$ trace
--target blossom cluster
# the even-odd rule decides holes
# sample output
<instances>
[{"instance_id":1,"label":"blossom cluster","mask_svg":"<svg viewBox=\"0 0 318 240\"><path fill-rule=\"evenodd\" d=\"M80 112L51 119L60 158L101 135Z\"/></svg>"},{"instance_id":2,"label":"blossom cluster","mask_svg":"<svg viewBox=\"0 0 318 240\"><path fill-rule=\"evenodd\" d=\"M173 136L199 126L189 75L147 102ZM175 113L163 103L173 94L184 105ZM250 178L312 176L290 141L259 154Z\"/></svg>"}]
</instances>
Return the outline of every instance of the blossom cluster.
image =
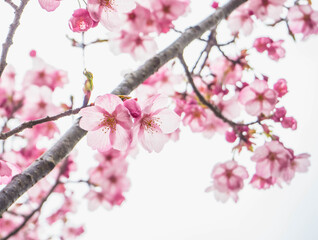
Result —
<instances>
[{"instance_id":1,"label":"blossom cluster","mask_svg":"<svg viewBox=\"0 0 318 240\"><path fill-rule=\"evenodd\" d=\"M40 58L36 56L36 52L33 50L29 53L32 58L33 66L25 75L22 80L23 89L19 88L17 82L15 69L9 64L5 69L0 80L0 89L1 95L0 112L2 132L7 132L16 126L19 121L30 121L54 115L70 108L66 103L55 104L53 100L54 91L58 88L62 88L68 81L67 73L48 64ZM0 185L7 184L11 181L12 177L16 175L29 166L33 161L41 156L47 150L43 146L39 146L38 142L49 140L54 138L59 132L59 128L55 122L51 121L35 126L20 133L13 138L3 141L0 157ZM24 220L26 215L30 214L34 210L34 206L41 203L48 193L48 189L54 186L54 180L59 174L58 170L60 166L52 172L52 173L41 181L36 187L31 189L20 203L15 205L11 210L15 215L6 212L0 220L0 237L4 237L8 234L16 229ZM53 224L70 214L74 214L76 210L76 202L74 202L71 191L66 189L61 183L54 188L53 193L59 195L64 201L60 208L51 214L47 219L47 224ZM38 218L38 214L34 214L31 218L32 224L27 224L23 230L18 232L12 239L39 239L39 234L41 226ZM76 166L73 160L75 156L73 154L68 157L59 180L61 181L69 178L71 172L76 170ZM77 227L64 223L63 228L64 236L75 237L84 232L83 226Z\"/></svg>"},{"instance_id":2,"label":"blossom cluster","mask_svg":"<svg viewBox=\"0 0 318 240\"><path fill-rule=\"evenodd\" d=\"M240 32L247 36L251 34L253 30L253 26L256 18L262 21L267 23L274 24L285 21L288 25L290 30L289 34L301 34L303 39L307 39L311 35L318 33L318 11L314 10L310 4L301 4L298 0L294 6L286 6L287 0L269 0L265 1L261 0L255 0L251 1L248 1L248 3L244 4L240 7L230 16L228 21L228 25L232 32L232 34L236 34ZM288 9L287 15L284 11L284 7Z\"/></svg>"}]
</instances>

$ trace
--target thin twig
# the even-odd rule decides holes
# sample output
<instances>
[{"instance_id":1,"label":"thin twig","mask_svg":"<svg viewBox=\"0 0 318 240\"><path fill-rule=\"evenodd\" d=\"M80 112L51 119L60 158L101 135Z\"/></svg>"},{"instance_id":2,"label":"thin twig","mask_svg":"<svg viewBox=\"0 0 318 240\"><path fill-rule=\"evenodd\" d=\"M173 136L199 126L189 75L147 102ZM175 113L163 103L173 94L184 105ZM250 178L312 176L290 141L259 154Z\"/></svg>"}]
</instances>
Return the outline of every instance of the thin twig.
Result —
<instances>
[{"instance_id":1,"label":"thin twig","mask_svg":"<svg viewBox=\"0 0 318 240\"><path fill-rule=\"evenodd\" d=\"M192 69L191 73L192 75L194 71L202 57L205 52L206 54L206 56L204 60L202 65L201 66L201 70L202 69L206 62L210 52L213 45L213 41L211 40L215 37L213 36L217 33L215 33L215 29L211 31L207 41L207 43L205 47L201 52L197 60ZM203 70L199 71L201 72Z\"/></svg>"},{"instance_id":2,"label":"thin twig","mask_svg":"<svg viewBox=\"0 0 318 240\"><path fill-rule=\"evenodd\" d=\"M10 26L8 34L6 39L2 46L2 52L0 62L0 78L7 64L6 60L10 46L13 44L13 37L18 26L19 26L20 22L19 22L23 11L29 0L21 0L21 2L20 6L16 8L8 2L11 2L11 0L7 0L8 3L15 8L15 16L13 21L11 25Z\"/></svg>"},{"instance_id":3,"label":"thin twig","mask_svg":"<svg viewBox=\"0 0 318 240\"><path fill-rule=\"evenodd\" d=\"M5 133L1 133L0 136L0 140L4 140L11 136L20 132L27 128L31 128L36 125L41 124L46 122L58 120L60 118L67 116L73 115L78 113L83 107L79 107L81 108L72 109L56 115L54 116L48 116L40 119L28 121L23 123L17 127Z\"/></svg>"}]
</instances>

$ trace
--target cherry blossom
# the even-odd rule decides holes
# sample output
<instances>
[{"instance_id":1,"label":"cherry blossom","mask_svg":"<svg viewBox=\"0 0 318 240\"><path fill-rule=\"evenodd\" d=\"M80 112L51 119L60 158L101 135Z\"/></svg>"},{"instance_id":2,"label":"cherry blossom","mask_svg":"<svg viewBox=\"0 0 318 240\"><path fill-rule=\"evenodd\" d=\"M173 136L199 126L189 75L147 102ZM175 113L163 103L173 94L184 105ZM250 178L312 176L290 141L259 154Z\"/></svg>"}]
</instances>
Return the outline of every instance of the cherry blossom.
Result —
<instances>
[{"instance_id":1,"label":"cherry blossom","mask_svg":"<svg viewBox=\"0 0 318 240\"><path fill-rule=\"evenodd\" d=\"M236 10L229 16L228 21L228 26L231 31L233 35L235 35L239 32L242 31L245 36L246 36L250 35L253 29L253 25L254 21L251 17L254 13L249 9L248 5L244 4Z\"/></svg>"},{"instance_id":2,"label":"cherry blossom","mask_svg":"<svg viewBox=\"0 0 318 240\"><path fill-rule=\"evenodd\" d=\"M142 114L136 122L134 127L134 131L138 138L142 146L149 152L155 151L156 152L160 152L165 144L169 139L167 134L174 132L179 126L180 121L180 117L173 111L167 108L168 98L161 95L157 95L152 97L146 101L141 104Z\"/></svg>"},{"instance_id":3,"label":"cherry blossom","mask_svg":"<svg viewBox=\"0 0 318 240\"><path fill-rule=\"evenodd\" d=\"M94 149L97 149L101 151L106 151L112 148L123 151L127 150L127 149L132 141L132 136L131 131L132 123L131 118L129 112L126 107L124 107L122 100L117 96L110 94L105 94L97 98L95 102L95 106L88 107L81 110L79 113L82 117L79 124L81 128L88 131L87 138L88 145Z\"/></svg>"},{"instance_id":4,"label":"cherry blossom","mask_svg":"<svg viewBox=\"0 0 318 240\"><path fill-rule=\"evenodd\" d=\"M235 161L226 161L228 162L216 164L213 169L211 175L213 181L211 186L206 189L207 192L214 191L215 198L220 201L226 202L230 196L236 203L238 200L238 193L243 187L243 180L248 178L248 173L244 167L240 165Z\"/></svg>"},{"instance_id":5,"label":"cherry blossom","mask_svg":"<svg viewBox=\"0 0 318 240\"><path fill-rule=\"evenodd\" d=\"M285 56L285 49L281 47L281 44L285 41L281 40L277 41L274 42L271 38L265 37L260 37L262 38L258 38L254 41L253 48L254 46L257 50L257 51L262 53L263 52L266 50L268 52L268 56L273 60L277 61Z\"/></svg>"},{"instance_id":6,"label":"cherry blossom","mask_svg":"<svg viewBox=\"0 0 318 240\"><path fill-rule=\"evenodd\" d=\"M262 113L266 115L268 115L274 108L277 101L277 93L273 90L269 88L268 87L267 82L263 80L255 79L250 85L246 87L240 92L239 96L239 100L245 107L246 112L250 114L250 115L257 116L261 114Z\"/></svg>"},{"instance_id":7,"label":"cherry blossom","mask_svg":"<svg viewBox=\"0 0 318 240\"><path fill-rule=\"evenodd\" d=\"M257 17L264 21L265 20L268 18L275 20L278 20L283 10L283 4L287 1L285 0L252 0L254 1L249 1L249 7Z\"/></svg>"},{"instance_id":8,"label":"cherry blossom","mask_svg":"<svg viewBox=\"0 0 318 240\"><path fill-rule=\"evenodd\" d=\"M143 60L148 57L152 55L156 52L157 48L157 46L153 38L147 35L141 34L143 33L133 32L128 32L124 30L123 30L119 33L113 34L109 42L110 47L111 51L115 54L125 53L129 53L136 60Z\"/></svg>"},{"instance_id":9,"label":"cherry blossom","mask_svg":"<svg viewBox=\"0 0 318 240\"><path fill-rule=\"evenodd\" d=\"M257 162L256 167L256 174L261 177L266 179L270 177L276 178L280 177L282 171L289 163L292 157L291 153L278 141L272 141L270 142L266 142L264 146L259 147L255 150L254 155L251 157L252 161Z\"/></svg>"},{"instance_id":10,"label":"cherry blossom","mask_svg":"<svg viewBox=\"0 0 318 240\"><path fill-rule=\"evenodd\" d=\"M25 92L24 105L22 109L21 110L21 116L26 120L32 120L37 118L41 118L50 115L54 115L60 112L60 108L56 106L52 103L52 91L47 87L46 86L38 87L35 85L31 85Z\"/></svg>"},{"instance_id":11,"label":"cherry blossom","mask_svg":"<svg viewBox=\"0 0 318 240\"><path fill-rule=\"evenodd\" d=\"M287 85L287 81L284 79L279 79L274 85L274 90L278 93L278 97L282 97L288 92Z\"/></svg>"},{"instance_id":12,"label":"cherry blossom","mask_svg":"<svg viewBox=\"0 0 318 240\"><path fill-rule=\"evenodd\" d=\"M116 30L123 22L123 17L122 13L126 13L130 11L136 7L135 1L133 0L88 0L87 5L87 9L92 19L96 22L101 22L102 25L106 28L111 31Z\"/></svg>"},{"instance_id":13,"label":"cherry blossom","mask_svg":"<svg viewBox=\"0 0 318 240\"><path fill-rule=\"evenodd\" d=\"M98 25L98 22L95 21L91 18L87 9L78 9L74 11L70 20L69 21L69 25L70 29L74 32L84 32L93 27L94 27Z\"/></svg>"},{"instance_id":14,"label":"cherry blossom","mask_svg":"<svg viewBox=\"0 0 318 240\"><path fill-rule=\"evenodd\" d=\"M292 7L291 7L288 12L288 17L287 15L289 26L291 31L296 34L298 33L302 33L303 35L303 40L307 39L310 35L318 33L318 11L313 10L311 6L309 5L297 5Z\"/></svg>"}]
</instances>

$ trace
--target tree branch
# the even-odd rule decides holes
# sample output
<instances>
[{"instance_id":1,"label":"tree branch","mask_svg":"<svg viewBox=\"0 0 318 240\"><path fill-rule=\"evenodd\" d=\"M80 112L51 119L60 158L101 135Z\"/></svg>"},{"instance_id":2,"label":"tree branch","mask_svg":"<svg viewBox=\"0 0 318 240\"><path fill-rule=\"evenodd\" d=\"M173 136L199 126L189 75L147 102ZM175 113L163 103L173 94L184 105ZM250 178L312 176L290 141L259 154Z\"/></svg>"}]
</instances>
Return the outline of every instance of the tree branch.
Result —
<instances>
[{"instance_id":1,"label":"tree branch","mask_svg":"<svg viewBox=\"0 0 318 240\"><path fill-rule=\"evenodd\" d=\"M13 37L18 26L19 26L20 22L19 22L23 11L29 0L21 0L21 3L19 7L16 6L12 1L8 0L5 1L10 4L15 10L15 16L13 21L11 25L6 39L2 46L2 52L0 62L0 78L7 64L6 60L8 52L10 47L13 43Z\"/></svg>"},{"instance_id":2,"label":"tree branch","mask_svg":"<svg viewBox=\"0 0 318 240\"><path fill-rule=\"evenodd\" d=\"M125 75L124 80L120 83L118 87L113 90L111 94L122 95L127 95L150 76L158 70L162 66L170 60L178 56L179 53L182 53L184 48L194 40L200 37L205 32L217 26L221 20L229 16L231 12L242 4L248 0L230 0L224 7L217 9L214 13L197 25L186 30L178 39L165 49L147 61L135 71ZM56 144L20 174L14 177L10 183L0 192L0 216L5 211L25 192L41 179L47 175L61 160L67 156L83 136L85 136L86 132L78 126L78 119L75 124L58 140Z\"/></svg>"},{"instance_id":3,"label":"tree branch","mask_svg":"<svg viewBox=\"0 0 318 240\"><path fill-rule=\"evenodd\" d=\"M60 118L67 116L77 114L82 108L86 108L85 107L81 107L72 110L72 109L56 115L54 116L48 116L40 119L28 121L23 123L17 127L5 133L0 133L0 140L4 140L11 136L20 132L27 128L31 128L36 125L41 124L46 122L58 120Z\"/></svg>"}]
</instances>

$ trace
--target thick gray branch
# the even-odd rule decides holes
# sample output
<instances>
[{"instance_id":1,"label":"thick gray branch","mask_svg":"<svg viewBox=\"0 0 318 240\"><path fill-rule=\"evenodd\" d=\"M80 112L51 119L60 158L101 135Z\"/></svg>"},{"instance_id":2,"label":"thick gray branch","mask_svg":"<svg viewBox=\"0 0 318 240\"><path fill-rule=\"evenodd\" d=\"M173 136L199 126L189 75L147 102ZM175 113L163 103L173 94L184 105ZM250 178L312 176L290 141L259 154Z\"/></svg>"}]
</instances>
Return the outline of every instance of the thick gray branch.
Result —
<instances>
[{"instance_id":1,"label":"thick gray branch","mask_svg":"<svg viewBox=\"0 0 318 240\"><path fill-rule=\"evenodd\" d=\"M61 160L67 156L83 136L87 133L79 127L77 121L61 138L56 144L20 174L13 178L11 182L0 192L0 216L24 193L42 178L46 176ZM174 42L168 47L144 63L140 68L133 72L125 75L124 79L117 88L113 90L112 94L123 95L127 95L162 66L170 60L178 56L179 53L182 53L186 46L194 40L200 37L205 32L216 27L221 20L226 18L231 12L247 0L232 0L223 7L219 9L213 14L197 25L188 29Z\"/></svg>"}]
</instances>

